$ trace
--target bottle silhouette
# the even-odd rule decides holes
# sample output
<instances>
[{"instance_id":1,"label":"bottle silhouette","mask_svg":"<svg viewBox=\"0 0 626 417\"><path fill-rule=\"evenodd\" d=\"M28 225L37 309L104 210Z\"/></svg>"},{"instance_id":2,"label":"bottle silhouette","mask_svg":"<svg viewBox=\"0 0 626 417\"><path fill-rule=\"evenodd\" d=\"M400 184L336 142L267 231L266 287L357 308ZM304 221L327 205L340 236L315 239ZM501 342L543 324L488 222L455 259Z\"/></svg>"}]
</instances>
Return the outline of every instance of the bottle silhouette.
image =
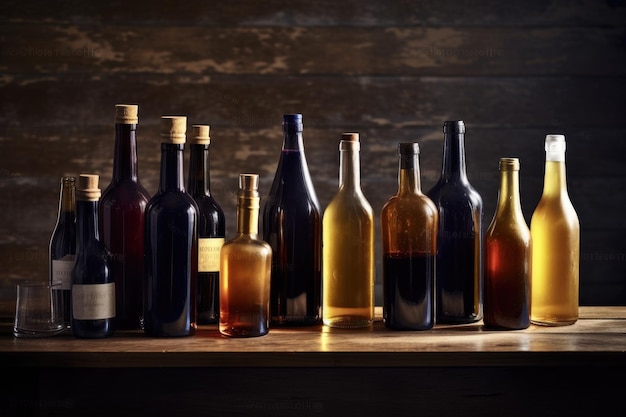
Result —
<instances>
[{"instance_id":1,"label":"bottle silhouette","mask_svg":"<svg viewBox=\"0 0 626 417\"><path fill-rule=\"evenodd\" d=\"M255 174L240 174L237 208L237 235L223 244L220 254L220 309L219 330L222 335L233 337L253 337L267 334L270 326L270 313L269 308L272 255L272 250L269 244L262 240L258 234L259 208L259 195L258 190L259 176Z\"/></svg>"},{"instance_id":2,"label":"bottle silhouette","mask_svg":"<svg viewBox=\"0 0 626 417\"><path fill-rule=\"evenodd\" d=\"M483 316L482 307L483 262L482 247L482 222L483 212L482 198L470 184L466 172L464 139L465 126L463 121L446 121L443 128L444 134L444 145L441 177L427 194L438 208L439 216L437 244L438 248L436 264L436 322L452 324L472 323L481 320Z\"/></svg>"},{"instance_id":3,"label":"bottle silhouette","mask_svg":"<svg viewBox=\"0 0 626 417\"><path fill-rule=\"evenodd\" d=\"M530 324L530 232L523 216L519 194L519 176L520 164L518 158L501 158L499 163L500 177L500 187L496 212L486 232L484 240L484 313L483 322L487 328L516 330L527 328Z\"/></svg>"},{"instance_id":4,"label":"bottle silhouette","mask_svg":"<svg viewBox=\"0 0 626 417\"><path fill-rule=\"evenodd\" d=\"M196 320L197 241L197 226L198 208L192 197L186 192L183 181L183 156L186 133L186 116L161 116L161 159L160 182L158 192L149 200L145 213L145 296L144 331L146 335L157 337L174 337L194 335L197 327Z\"/></svg>"},{"instance_id":5,"label":"bottle silhouette","mask_svg":"<svg viewBox=\"0 0 626 417\"><path fill-rule=\"evenodd\" d=\"M77 230L76 258L72 272L71 304L72 316L71 329L74 336L78 338L104 338L112 335L115 330L115 284L111 273L110 260L110 254L99 237L98 208L101 191L98 187L99 175L80 174L76 190Z\"/></svg>"},{"instance_id":6,"label":"bottle silhouette","mask_svg":"<svg viewBox=\"0 0 626 417\"><path fill-rule=\"evenodd\" d=\"M381 213L382 249L383 253L383 320L387 328L398 330L424 330L432 328L435 324L434 281L437 244L438 213L435 205L421 190L419 163L419 143L398 143L399 160L398 181L398 192L384 204Z\"/></svg>"},{"instance_id":7,"label":"bottle silhouette","mask_svg":"<svg viewBox=\"0 0 626 417\"><path fill-rule=\"evenodd\" d=\"M344 133L340 142L340 166L339 189L328 205L323 216L323 323L330 327L351 328L368 327L374 322L374 283L375 279L374 258L374 221L372 208L362 192L360 182L360 162L359 155L360 145L358 133Z\"/></svg>"},{"instance_id":8,"label":"bottle silhouette","mask_svg":"<svg viewBox=\"0 0 626 417\"><path fill-rule=\"evenodd\" d=\"M225 216L222 209L210 192L210 166L209 161L210 135L210 125L194 125L192 137L189 144L190 149L188 185L187 190L195 201L198 207L198 258L197 291L197 324L210 324L217 323L219 318L219 255L225 236Z\"/></svg>"},{"instance_id":9,"label":"bottle silhouette","mask_svg":"<svg viewBox=\"0 0 626 417\"><path fill-rule=\"evenodd\" d=\"M565 158L566 141L564 135L547 135L545 139L546 162L543 194L532 216L530 229L532 242L531 257L531 322L538 325L555 326L574 324L578 319L579 285L580 224L577 214L570 200L567 189Z\"/></svg>"},{"instance_id":10,"label":"bottle silhouette","mask_svg":"<svg viewBox=\"0 0 626 417\"><path fill-rule=\"evenodd\" d=\"M115 141L113 173L111 181L103 193L99 207L100 229L102 240L111 254L113 278L116 284L116 329L141 329L143 314L144 248L144 218L145 208L150 197L148 193L141 184L138 175L136 127L138 122L138 105L115 105Z\"/></svg>"},{"instance_id":11,"label":"bottle silhouette","mask_svg":"<svg viewBox=\"0 0 626 417\"><path fill-rule=\"evenodd\" d=\"M280 158L272 185L264 208L263 219L263 238L273 249L270 306L272 324L285 325L309 325L321 322L321 242L322 224L318 200L311 180L304 149L302 115L298 114L286 114L283 118L283 127L284 137Z\"/></svg>"}]
</instances>

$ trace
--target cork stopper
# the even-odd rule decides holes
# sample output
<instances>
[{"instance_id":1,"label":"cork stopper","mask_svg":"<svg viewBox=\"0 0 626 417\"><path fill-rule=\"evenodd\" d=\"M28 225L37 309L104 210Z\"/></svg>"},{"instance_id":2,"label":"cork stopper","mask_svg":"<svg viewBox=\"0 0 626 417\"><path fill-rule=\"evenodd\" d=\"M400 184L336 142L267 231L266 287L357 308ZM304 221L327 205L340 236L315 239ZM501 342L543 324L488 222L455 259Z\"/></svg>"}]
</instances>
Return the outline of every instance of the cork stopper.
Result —
<instances>
[{"instance_id":1,"label":"cork stopper","mask_svg":"<svg viewBox=\"0 0 626 417\"><path fill-rule=\"evenodd\" d=\"M346 141L359 142L359 133L342 133L341 140Z\"/></svg>"},{"instance_id":2,"label":"cork stopper","mask_svg":"<svg viewBox=\"0 0 626 417\"><path fill-rule=\"evenodd\" d=\"M520 169L520 163L518 158L501 158L499 161L499 167L500 171L519 171Z\"/></svg>"},{"instance_id":3,"label":"cork stopper","mask_svg":"<svg viewBox=\"0 0 626 417\"><path fill-rule=\"evenodd\" d=\"M163 143L180 144L185 144L186 132L187 116L161 116L161 135Z\"/></svg>"},{"instance_id":4,"label":"cork stopper","mask_svg":"<svg viewBox=\"0 0 626 417\"><path fill-rule=\"evenodd\" d=\"M340 150L346 150L359 151L360 149L359 133L342 133L341 137L340 146L339 145Z\"/></svg>"},{"instance_id":5,"label":"cork stopper","mask_svg":"<svg viewBox=\"0 0 626 417\"><path fill-rule=\"evenodd\" d=\"M210 125L193 125L193 135L191 141L191 143L207 145L210 144L210 138L209 134L210 130Z\"/></svg>"},{"instance_id":6,"label":"cork stopper","mask_svg":"<svg viewBox=\"0 0 626 417\"><path fill-rule=\"evenodd\" d=\"M101 190L98 188L99 176L95 174L80 174L78 178L78 183L76 187L76 199L84 201L99 201L101 194Z\"/></svg>"},{"instance_id":7,"label":"cork stopper","mask_svg":"<svg viewBox=\"0 0 626 417\"><path fill-rule=\"evenodd\" d=\"M138 105L124 104L117 104L115 107L115 124L138 124Z\"/></svg>"}]
</instances>

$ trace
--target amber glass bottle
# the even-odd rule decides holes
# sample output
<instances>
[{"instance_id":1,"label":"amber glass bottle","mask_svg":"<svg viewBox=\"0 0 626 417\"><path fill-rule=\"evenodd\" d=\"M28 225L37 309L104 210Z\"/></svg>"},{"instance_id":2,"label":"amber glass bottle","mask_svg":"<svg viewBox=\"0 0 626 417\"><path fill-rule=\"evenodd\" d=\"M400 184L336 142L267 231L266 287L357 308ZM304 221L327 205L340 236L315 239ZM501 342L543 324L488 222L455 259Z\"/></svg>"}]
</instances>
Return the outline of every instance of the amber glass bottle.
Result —
<instances>
[{"instance_id":1,"label":"amber glass bottle","mask_svg":"<svg viewBox=\"0 0 626 417\"><path fill-rule=\"evenodd\" d=\"M502 158L499 163L500 177L500 187L496 212L485 235L484 246L485 267L484 290L484 323L487 328L516 330L527 328L530 324L530 249L531 243L530 232L523 216L519 194L519 172L520 166L518 158Z\"/></svg>"},{"instance_id":2,"label":"amber glass bottle","mask_svg":"<svg viewBox=\"0 0 626 417\"><path fill-rule=\"evenodd\" d=\"M398 192L384 204L381 213L381 221L383 264L383 320L387 328L399 330L424 330L432 328L435 323L434 310L435 306L434 301L436 242L438 219L437 207L421 190L419 163L419 143L399 143L398 148L399 159Z\"/></svg>"},{"instance_id":3,"label":"amber glass bottle","mask_svg":"<svg viewBox=\"0 0 626 417\"><path fill-rule=\"evenodd\" d=\"M580 228L578 216L569 198L566 181L565 154L566 143L564 135L547 135L545 141L546 158L543 194L532 216L530 229L532 241L531 270L531 322L538 325L557 326L574 324L578 318L579 292L579 270Z\"/></svg>"}]
</instances>

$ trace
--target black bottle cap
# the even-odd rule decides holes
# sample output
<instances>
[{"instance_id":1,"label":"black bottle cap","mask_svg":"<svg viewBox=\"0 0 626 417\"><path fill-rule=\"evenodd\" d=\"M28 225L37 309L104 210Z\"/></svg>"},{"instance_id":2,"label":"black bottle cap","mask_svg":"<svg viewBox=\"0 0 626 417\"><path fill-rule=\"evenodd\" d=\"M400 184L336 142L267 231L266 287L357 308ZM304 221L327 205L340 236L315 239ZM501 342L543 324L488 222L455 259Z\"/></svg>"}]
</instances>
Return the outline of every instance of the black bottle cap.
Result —
<instances>
[{"instance_id":1,"label":"black bottle cap","mask_svg":"<svg viewBox=\"0 0 626 417\"><path fill-rule=\"evenodd\" d=\"M444 134L445 133L456 134L460 133L461 134L465 133L465 126L463 121L461 120L458 120L454 121L445 121L443 127Z\"/></svg>"},{"instance_id":2,"label":"black bottle cap","mask_svg":"<svg viewBox=\"0 0 626 417\"><path fill-rule=\"evenodd\" d=\"M405 155L409 154L412 155L419 154L419 145L416 141L411 143L398 143L398 154L401 155Z\"/></svg>"},{"instance_id":3,"label":"black bottle cap","mask_svg":"<svg viewBox=\"0 0 626 417\"><path fill-rule=\"evenodd\" d=\"M303 121L302 114L285 114L283 117L283 130L286 132L303 132Z\"/></svg>"}]
</instances>

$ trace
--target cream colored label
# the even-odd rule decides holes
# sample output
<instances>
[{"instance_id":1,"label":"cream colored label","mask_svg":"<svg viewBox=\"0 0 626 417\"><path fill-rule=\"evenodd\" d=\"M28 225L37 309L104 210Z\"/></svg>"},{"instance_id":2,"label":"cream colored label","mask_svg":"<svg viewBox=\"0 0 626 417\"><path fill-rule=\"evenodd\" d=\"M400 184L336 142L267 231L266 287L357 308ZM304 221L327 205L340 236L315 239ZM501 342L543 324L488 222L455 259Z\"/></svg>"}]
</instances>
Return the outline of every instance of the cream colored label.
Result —
<instances>
[{"instance_id":1,"label":"cream colored label","mask_svg":"<svg viewBox=\"0 0 626 417\"><path fill-rule=\"evenodd\" d=\"M198 272L219 272L220 264L220 251L224 242L224 238L200 238L198 241Z\"/></svg>"},{"instance_id":2,"label":"cream colored label","mask_svg":"<svg viewBox=\"0 0 626 417\"><path fill-rule=\"evenodd\" d=\"M115 283L108 283L106 284L99 284L77 285L72 285L72 310L74 318L80 320L95 320L111 318L115 317Z\"/></svg>"},{"instance_id":3,"label":"cream colored label","mask_svg":"<svg viewBox=\"0 0 626 417\"><path fill-rule=\"evenodd\" d=\"M74 264L74 255L66 255L60 260L52 260L52 282L61 282L61 290L71 290L71 274Z\"/></svg>"}]
</instances>

